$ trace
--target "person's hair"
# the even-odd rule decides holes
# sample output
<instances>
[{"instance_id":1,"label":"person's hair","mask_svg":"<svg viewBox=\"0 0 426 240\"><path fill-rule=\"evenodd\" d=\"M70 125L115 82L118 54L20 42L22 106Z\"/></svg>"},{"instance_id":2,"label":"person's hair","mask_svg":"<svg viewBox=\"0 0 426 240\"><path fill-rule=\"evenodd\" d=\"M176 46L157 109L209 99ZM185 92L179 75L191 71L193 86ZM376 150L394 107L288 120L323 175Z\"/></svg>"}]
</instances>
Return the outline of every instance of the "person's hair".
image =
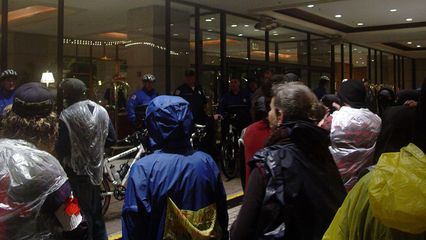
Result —
<instances>
[{"instance_id":1,"label":"person's hair","mask_svg":"<svg viewBox=\"0 0 426 240\"><path fill-rule=\"evenodd\" d=\"M58 134L58 120L56 112L52 112L48 115L43 117L38 116L30 117L22 117L13 112L11 108L9 107L4 110L4 114L1 119L1 123L0 136L2 137L14 139L20 139L25 140L33 144L40 149L48 152L53 154L55 142L57 138Z\"/></svg>"},{"instance_id":2,"label":"person's hair","mask_svg":"<svg viewBox=\"0 0 426 240\"><path fill-rule=\"evenodd\" d=\"M316 110L319 103L314 93L306 86L299 82L288 82L290 83L278 84L273 86L273 97L275 97L275 107L283 112L287 121L300 120L313 120L314 116L314 111Z\"/></svg>"}]
</instances>

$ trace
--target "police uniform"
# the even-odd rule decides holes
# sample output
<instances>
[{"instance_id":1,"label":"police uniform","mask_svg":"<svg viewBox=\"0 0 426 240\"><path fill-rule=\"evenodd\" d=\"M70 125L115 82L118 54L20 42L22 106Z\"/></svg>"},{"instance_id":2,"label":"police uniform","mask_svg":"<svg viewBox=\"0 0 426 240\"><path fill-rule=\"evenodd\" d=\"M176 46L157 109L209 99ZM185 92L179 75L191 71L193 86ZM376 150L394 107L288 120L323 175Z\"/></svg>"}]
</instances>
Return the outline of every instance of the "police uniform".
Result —
<instances>
[{"instance_id":1,"label":"police uniform","mask_svg":"<svg viewBox=\"0 0 426 240\"><path fill-rule=\"evenodd\" d=\"M183 98L190 103L191 110L193 114L194 123L201 124L206 124L207 118L206 114L204 110L205 104L207 104L207 99L201 86L196 84L194 88L192 88L186 84L184 84L180 86L175 90L174 95L179 96Z\"/></svg>"},{"instance_id":2,"label":"police uniform","mask_svg":"<svg viewBox=\"0 0 426 240\"><path fill-rule=\"evenodd\" d=\"M218 111L225 119L224 123L223 130L227 131L228 120L229 114L236 114L236 119L235 123L239 133L243 128L248 126L251 122L250 110L251 102L250 97L250 92L242 88L236 95L231 91L224 94L221 99L219 106Z\"/></svg>"},{"instance_id":3,"label":"police uniform","mask_svg":"<svg viewBox=\"0 0 426 240\"><path fill-rule=\"evenodd\" d=\"M145 88L141 89L136 92L131 96L129 98L127 106L127 113L129 121L133 124L136 124L138 120L140 120L141 116L139 116L140 114L138 111L138 107L143 106L147 106L151 101L153 99L158 96L157 92L153 89L152 90L148 92Z\"/></svg>"}]
</instances>

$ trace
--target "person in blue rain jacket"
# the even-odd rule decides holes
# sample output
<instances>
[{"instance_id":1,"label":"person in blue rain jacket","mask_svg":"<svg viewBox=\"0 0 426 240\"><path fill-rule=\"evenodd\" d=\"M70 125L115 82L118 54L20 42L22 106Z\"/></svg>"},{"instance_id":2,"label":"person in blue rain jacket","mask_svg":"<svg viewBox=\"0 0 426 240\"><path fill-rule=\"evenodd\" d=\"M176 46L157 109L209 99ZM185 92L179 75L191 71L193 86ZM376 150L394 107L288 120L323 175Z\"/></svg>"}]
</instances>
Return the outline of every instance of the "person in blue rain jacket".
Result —
<instances>
[{"instance_id":1,"label":"person in blue rain jacket","mask_svg":"<svg viewBox=\"0 0 426 240\"><path fill-rule=\"evenodd\" d=\"M143 127L143 121L145 113L146 106L151 102L151 100L158 96L158 94L154 89L153 85L156 79L154 75L150 74L145 74L142 79L143 87L130 96L127 105L127 115L129 120L133 125L137 129Z\"/></svg>"},{"instance_id":2,"label":"person in blue rain jacket","mask_svg":"<svg viewBox=\"0 0 426 240\"><path fill-rule=\"evenodd\" d=\"M227 239L228 216L226 202L226 196L218 167L210 156L204 152L192 150L190 142L191 129L193 118L188 102L178 96L159 96L151 101L147 108L146 123L150 138L153 143L154 152L138 160L131 168L122 214L123 239L161 239L171 230L167 228L166 219L169 215L168 203L173 202L178 208L188 212L196 212L213 205L216 213L216 224L220 229L221 234L215 238Z\"/></svg>"},{"instance_id":3,"label":"person in blue rain jacket","mask_svg":"<svg viewBox=\"0 0 426 240\"><path fill-rule=\"evenodd\" d=\"M16 81L17 81L18 76L16 71L12 69L8 69L4 71L3 71L0 76L0 116L2 115L4 110L7 106L12 104L15 96Z\"/></svg>"}]
</instances>

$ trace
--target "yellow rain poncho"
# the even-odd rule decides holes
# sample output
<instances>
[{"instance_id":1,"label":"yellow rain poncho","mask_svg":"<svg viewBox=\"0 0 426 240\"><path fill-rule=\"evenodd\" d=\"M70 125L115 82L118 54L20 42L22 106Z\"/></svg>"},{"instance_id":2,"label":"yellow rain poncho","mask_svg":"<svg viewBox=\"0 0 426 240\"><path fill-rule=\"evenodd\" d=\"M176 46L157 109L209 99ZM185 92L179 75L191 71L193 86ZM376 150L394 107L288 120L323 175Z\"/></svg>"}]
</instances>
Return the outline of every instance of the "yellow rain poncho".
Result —
<instances>
[{"instance_id":1,"label":"yellow rain poncho","mask_svg":"<svg viewBox=\"0 0 426 240\"><path fill-rule=\"evenodd\" d=\"M366 240L370 239L375 240L390 240L399 239L403 240L426 239L426 155L417 147L413 144L410 144L396 153L388 153L382 154L376 167L373 171L364 176L355 186L348 195L332 222L322 240L338 240L340 239L351 240L361 239Z\"/></svg>"}]
</instances>

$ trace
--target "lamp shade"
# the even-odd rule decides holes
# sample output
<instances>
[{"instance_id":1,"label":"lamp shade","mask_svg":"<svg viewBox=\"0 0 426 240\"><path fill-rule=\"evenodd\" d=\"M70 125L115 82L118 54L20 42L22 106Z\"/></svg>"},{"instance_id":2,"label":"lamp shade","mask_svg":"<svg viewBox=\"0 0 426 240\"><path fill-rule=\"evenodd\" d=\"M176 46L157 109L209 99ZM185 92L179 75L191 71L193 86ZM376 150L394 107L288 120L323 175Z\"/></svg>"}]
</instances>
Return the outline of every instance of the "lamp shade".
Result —
<instances>
[{"instance_id":1,"label":"lamp shade","mask_svg":"<svg viewBox=\"0 0 426 240\"><path fill-rule=\"evenodd\" d=\"M52 72L47 71L42 74L41 83L45 83L48 88L49 83L54 83L55 81L54 77Z\"/></svg>"}]
</instances>

